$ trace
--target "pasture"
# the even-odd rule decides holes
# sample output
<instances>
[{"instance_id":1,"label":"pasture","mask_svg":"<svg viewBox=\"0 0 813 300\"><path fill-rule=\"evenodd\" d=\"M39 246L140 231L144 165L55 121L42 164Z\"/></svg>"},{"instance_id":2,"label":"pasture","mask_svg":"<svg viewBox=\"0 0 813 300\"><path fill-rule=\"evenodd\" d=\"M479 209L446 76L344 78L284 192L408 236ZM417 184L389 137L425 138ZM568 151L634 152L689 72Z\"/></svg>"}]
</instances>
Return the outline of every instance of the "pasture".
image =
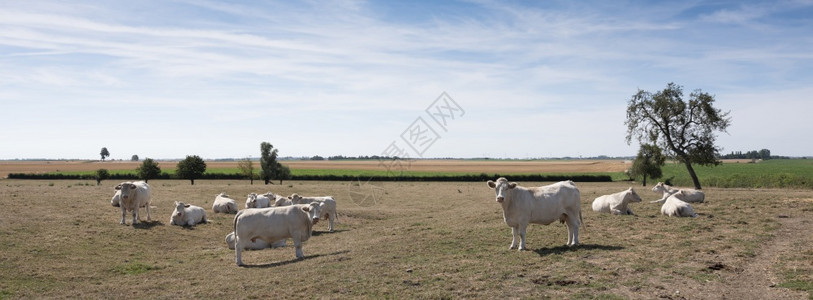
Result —
<instances>
[{"instance_id":1,"label":"pasture","mask_svg":"<svg viewBox=\"0 0 813 300\"><path fill-rule=\"evenodd\" d=\"M629 188L629 182L578 183L586 228L581 228L581 246L568 248L564 224L529 225L526 251L509 250L511 231L502 221L502 211L485 183L390 182L372 183L293 181L280 185L249 185L247 181L200 180L193 186L184 180L150 180L153 191L153 221L134 226L119 226L120 209L109 204L116 182L108 180L98 187L93 181L0 180L0 277L0 298L301 298L492 298L655 299L805 299L813 288L813 189L705 189L707 203L693 205L699 218L670 218L659 215L659 205L646 203L661 197L645 188L634 186L645 202L630 205L638 216L614 216L594 213L589 206L595 197ZM313 237L304 244L305 260L295 260L293 246L244 252L243 260L252 267L236 267L233 250L227 248L223 239L232 229L233 215L214 214L210 209L216 193L227 192L243 209L246 193L268 191L281 194L332 195L337 199L339 215L335 233L326 232L326 221L315 225ZM204 207L211 222L190 228L169 225L170 212L176 199ZM520 182L524 187L548 183Z\"/></svg>"}]
</instances>

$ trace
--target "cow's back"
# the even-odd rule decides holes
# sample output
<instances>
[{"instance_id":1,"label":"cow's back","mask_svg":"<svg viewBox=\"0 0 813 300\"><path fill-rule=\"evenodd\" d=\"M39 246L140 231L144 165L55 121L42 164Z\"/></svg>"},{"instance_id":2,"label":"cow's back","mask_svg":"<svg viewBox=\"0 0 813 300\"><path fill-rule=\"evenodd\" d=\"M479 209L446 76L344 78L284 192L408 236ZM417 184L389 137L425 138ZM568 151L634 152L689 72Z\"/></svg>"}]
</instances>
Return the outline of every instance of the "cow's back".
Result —
<instances>
[{"instance_id":1,"label":"cow's back","mask_svg":"<svg viewBox=\"0 0 813 300\"><path fill-rule=\"evenodd\" d=\"M511 196L511 204L504 213L507 222L513 218L527 219L529 223L549 224L554 221L559 220L562 214L571 214L577 217L580 212L580 193L574 184L570 181L564 181L549 185L531 188L525 188L519 187L512 189Z\"/></svg>"},{"instance_id":2,"label":"cow's back","mask_svg":"<svg viewBox=\"0 0 813 300\"><path fill-rule=\"evenodd\" d=\"M303 237L303 241L309 239L312 228L312 224L307 213L297 206L284 206L282 207L272 207L266 208L241 210L235 218L235 232L239 238L247 238L249 239L257 237L265 240L271 242L284 238L292 237L293 234L303 234L303 232L308 232Z\"/></svg>"}]
</instances>

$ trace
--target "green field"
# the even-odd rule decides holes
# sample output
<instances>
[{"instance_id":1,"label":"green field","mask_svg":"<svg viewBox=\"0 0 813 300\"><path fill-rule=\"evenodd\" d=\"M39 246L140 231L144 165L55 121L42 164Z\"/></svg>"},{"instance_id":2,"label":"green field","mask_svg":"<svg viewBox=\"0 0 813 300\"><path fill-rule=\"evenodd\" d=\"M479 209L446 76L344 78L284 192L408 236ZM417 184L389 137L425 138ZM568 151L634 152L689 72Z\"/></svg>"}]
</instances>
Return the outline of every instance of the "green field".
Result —
<instances>
[{"instance_id":1,"label":"green field","mask_svg":"<svg viewBox=\"0 0 813 300\"><path fill-rule=\"evenodd\" d=\"M713 167L693 166L703 187L717 187L728 188L732 187L745 188L813 188L813 160L803 159L779 159L775 160L768 160L755 163L726 163ZM673 185L692 187L693 183L684 165L673 163L667 163L663 169L664 177L656 181L664 181L668 179Z\"/></svg>"}]
</instances>

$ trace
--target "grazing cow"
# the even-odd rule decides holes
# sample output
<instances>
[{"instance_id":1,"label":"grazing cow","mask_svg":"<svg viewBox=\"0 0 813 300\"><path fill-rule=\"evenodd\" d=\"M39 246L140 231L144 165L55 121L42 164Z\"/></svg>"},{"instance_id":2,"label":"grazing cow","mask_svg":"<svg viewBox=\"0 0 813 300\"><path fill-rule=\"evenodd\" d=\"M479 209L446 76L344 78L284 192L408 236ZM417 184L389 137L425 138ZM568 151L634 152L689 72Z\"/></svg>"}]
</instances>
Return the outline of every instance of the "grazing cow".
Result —
<instances>
[{"instance_id":1,"label":"grazing cow","mask_svg":"<svg viewBox=\"0 0 813 300\"><path fill-rule=\"evenodd\" d=\"M689 189L677 189L673 187L662 182L658 182L652 189L653 192L663 193L663 197L658 200L652 201L649 203L663 203L671 195L681 190L685 191L685 199L682 201L688 202L699 203L703 203L705 198L704 192L699 190Z\"/></svg>"},{"instance_id":2,"label":"grazing cow","mask_svg":"<svg viewBox=\"0 0 813 300\"><path fill-rule=\"evenodd\" d=\"M215 213L237 213L238 210L236 202L223 192L216 196L212 208Z\"/></svg>"},{"instance_id":3,"label":"grazing cow","mask_svg":"<svg viewBox=\"0 0 813 300\"><path fill-rule=\"evenodd\" d=\"M252 193L247 195L247 199L245 204L245 208L265 208L270 207L271 199L264 195L257 195L256 193Z\"/></svg>"},{"instance_id":4,"label":"grazing cow","mask_svg":"<svg viewBox=\"0 0 813 300\"><path fill-rule=\"evenodd\" d=\"M323 203L321 209L321 213L320 218L328 219L328 231L333 232L334 230L334 222L337 218L336 207L336 202L333 196L315 197L302 197L297 194L292 194L289 198L293 204L308 204L314 202L319 202Z\"/></svg>"},{"instance_id":5,"label":"grazing cow","mask_svg":"<svg viewBox=\"0 0 813 300\"><path fill-rule=\"evenodd\" d=\"M193 226L199 223L207 223L206 212L202 207L192 205L181 202L175 201L175 209L172 214L170 220L170 225L187 226Z\"/></svg>"},{"instance_id":6,"label":"grazing cow","mask_svg":"<svg viewBox=\"0 0 813 300\"><path fill-rule=\"evenodd\" d=\"M667 216L684 217L697 217L697 215L689 204L682 199L687 199L688 195L684 190L681 190L669 196L665 201L661 209L662 214Z\"/></svg>"},{"instance_id":7,"label":"grazing cow","mask_svg":"<svg viewBox=\"0 0 813 300\"><path fill-rule=\"evenodd\" d=\"M568 232L568 238L567 245L572 246L579 244L578 238L579 226L583 222L581 214L580 199L580 194L578 189L572 181L564 181L545 186L528 188L520 186L515 182L510 182L505 178L500 177L496 182L489 180L486 184L496 192L496 201L502 206L505 223L512 228L513 237L510 249L516 249L519 241L519 250L525 250L526 229L529 223L546 225L558 220L566 225Z\"/></svg>"},{"instance_id":8,"label":"grazing cow","mask_svg":"<svg viewBox=\"0 0 813 300\"><path fill-rule=\"evenodd\" d=\"M151 221L150 205L151 203L151 191L149 185L143 181L136 182L122 182L114 188L119 191L116 193L119 194L119 203L121 210L121 220L119 224L126 225L125 221L126 211L132 211L132 224L138 224L139 220L139 207L145 207L147 212L147 221Z\"/></svg>"},{"instance_id":9,"label":"grazing cow","mask_svg":"<svg viewBox=\"0 0 813 300\"><path fill-rule=\"evenodd\" d=\"M120 202L121 192L120 190L116 190L116 192L112 198L111 199L111 205L115 207L120 207ZM141 203L143 204L139 207L145 207L146 205L145 203Z\"/></svg>"},{"instance_id":10,"label":"grazing cow","mask_svg":"<svg viewBox=\"0 0 813 300\"><path fill-rule=\"evenodd\" d=\"M263 240L249 241L249 243L245 246L245 250L260 250L268 248L272 248L285 247L286 245L286 239L281 239L271 244L270 244ZM234 250L235 241L234 232L230 232L225 239L227 245L229 249Z\"/></svg>"},{"instance_id":11,"label":"grazing cow","mask_svg":"<svg viewBox=\"0 0 813 300\"><path fill-rule=\"evenodd\" d=\"M249 242L255 242L259 239L271 243L283 239L292 238L295 248L296 257L300 259L305 257L302 250L302 242L306 241L311 237L313 224L319 221L320 203L313 203L309 205L295 205L279 207L273 207L258 209L247 209L239 211L234 218L234 223L236 262L238 266L244 266L240 255Z\"/></svg>"},{"instance_id":12,"label":"grazing cow","mask_svg":"<svg viewBox=\"0 0 813 300\"><path fill-rule=\"evenodd\" d=\"M597 212L610 213L617 215L634 215L633 211L628 207L629 203L641 202L642 200L632 187L624 191L608 195L604 195L594 199L592 205L592 209Z\"/></svg>"}]
</instances>

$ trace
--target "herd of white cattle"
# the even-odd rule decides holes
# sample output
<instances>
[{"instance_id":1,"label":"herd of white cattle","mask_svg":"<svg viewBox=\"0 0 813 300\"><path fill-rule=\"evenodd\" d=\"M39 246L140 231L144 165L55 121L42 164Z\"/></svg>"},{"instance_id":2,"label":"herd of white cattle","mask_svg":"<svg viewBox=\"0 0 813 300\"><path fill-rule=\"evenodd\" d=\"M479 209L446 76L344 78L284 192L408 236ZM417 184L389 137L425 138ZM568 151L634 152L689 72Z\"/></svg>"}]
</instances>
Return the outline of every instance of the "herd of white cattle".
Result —
<instances>
[{"instance_id":1,"label":"herd of white cattle","mask_svg":"<svg viewBox=\"0 0 813 300\"><path fill-rule=\"evenodd\" d=\"M215 213L234 214L233 231L226 236L225 241L229 249L235 250L237 266L244 266L240 256L243 250L256 250L286 246L286 239L291 238L294 244L296 257L303 258L302 243L311 238L313 227L321 218L329 220L328 231L334 232L334 222L337 218L335 199L331 196L315 197L304 197L296 194L286 197L269 192L265 194L248 193L244 210L239 210L236 201L224 193L217 194L211 210ZM530 223L548 225L557 220L565 224L568 231L568 246L579 245L579 227L584 224L581 211L580 192L573 181L564 181L540 187L523 187L504 178L500 178L495 181L488 180L487 185L496 192L496 200L503 209L504 221L512 230L513 239L509 248L523 250L527 247L525 241L527 227ZM139 208L146 208L147 221L151 221L150 209L151 199L151 188L145 181L121 183L115 187L116 191L110 203L121 210L120 224L125 225L127 211L132 212L132 224L139 224ZM649 203L662 203L661 214L678 217L697 217L689 202L703 203L706 197L702 191L690 189L677 189L660 182L651 191L662 194L662 198ZM643 201L632 187L623 191L595 198L591 207L595 212L619 215L634 215L628 204ZM206 210L202 207L176 201L174 209L170 217L170 225L189 226L207 222Z\"/></svg>"}]
</instances>

